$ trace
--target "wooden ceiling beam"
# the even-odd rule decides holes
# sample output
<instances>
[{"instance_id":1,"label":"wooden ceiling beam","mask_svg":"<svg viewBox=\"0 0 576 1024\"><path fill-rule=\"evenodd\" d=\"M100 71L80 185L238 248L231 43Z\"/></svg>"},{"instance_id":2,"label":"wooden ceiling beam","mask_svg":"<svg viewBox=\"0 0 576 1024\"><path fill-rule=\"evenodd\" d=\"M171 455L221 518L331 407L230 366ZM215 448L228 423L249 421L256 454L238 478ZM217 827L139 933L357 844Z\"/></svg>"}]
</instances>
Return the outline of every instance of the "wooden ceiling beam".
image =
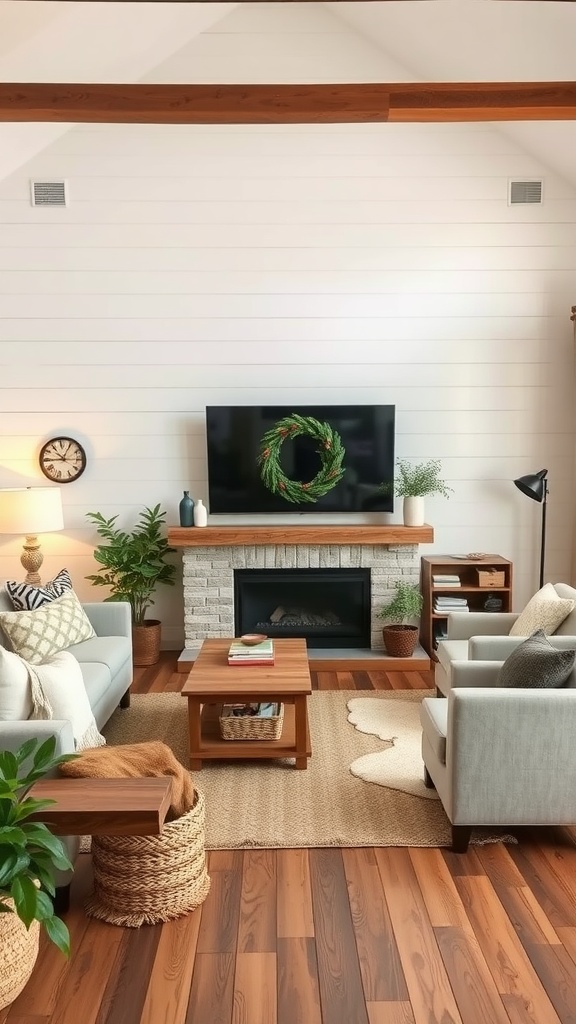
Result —
<instances>
[{"instance_id":1,"label":"wooden ceiling beam","mask_svg":"<svg viewBox=\"0 0 576 1024\"><path fill-rule=\"evenodd\" d=\"M521 83L427 83L357 84L208 85L0 83L0 122L156 123L161 124L246 124L392 122L427 122L576 119L576 82L525 82Z\"/></svg>"}]
</instances>

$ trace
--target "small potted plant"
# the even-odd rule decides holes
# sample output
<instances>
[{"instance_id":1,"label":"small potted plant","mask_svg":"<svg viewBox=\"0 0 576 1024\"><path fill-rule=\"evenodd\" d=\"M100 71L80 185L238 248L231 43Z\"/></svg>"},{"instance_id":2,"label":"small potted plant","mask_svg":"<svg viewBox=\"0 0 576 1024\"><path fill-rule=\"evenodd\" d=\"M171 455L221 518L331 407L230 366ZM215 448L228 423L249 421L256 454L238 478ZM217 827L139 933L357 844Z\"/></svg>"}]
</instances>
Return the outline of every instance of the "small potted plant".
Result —
<instances>
[{"instance_id":1,"label":"small potted plant","mask_svg":"<svg viewBox=\"0 0 576 1024\"><path fill-rule=\"evenodd\" d=\"M30 787L60 764L77 756L72 753L54 757L55 739L51 736L48 740L29 739L15 752L4 750L0 752L0 937L0 1008L9 1005L23 989L32 972L38 951L40 923L48 936L67 957L70 951L69 934L65 924L55 915L52 899L55 895L54 871L71 869L72 865L66 855L61 840L54 835L44 823L29 819L49 807L54 801L33 799L29 794Z\"/></svg>"},{"instance_id":2,"label":"small potted plant","mask_svg":"<svg viewBox=\"0 0 576 1024\"><path fill-rule=\"evenodd\" d=\"M388 620L389 625L383 627L383 639L388 654L393 657L411 657L417 644L419 632L419 625L414 623L414 619L419 619L423 603L423 599L418 585L404 580L398 580L395 584L395 594L391 602L383 607L377 614L381 619Z\"/></svg>"},{"instance_id":3,"label":"small potted plant","mask_svg":"<svg viewBox=\"0 0 576 1024\"><path fill-rule=\"evenodd\" d=\"M105 571L85 577L96 585L110 587L110 593L104 601L128 601L132 610L133 661L135 665L153 665L159 660L161 633L160 620L145 618L149 606L154 603L152 597L158 584L175 585L176 566L167 560L167 556L175 551L163 535L165 513L158 504L153 508L144 508L134 529L128 534L115 526L118 515L106 520L100 513L87 512L87 517L96 527L98 534L105 542L94 549L94 559L103 566Z\"/></svg>"},{"instance_id":4,"label":"small potted plant","mask_svg":"<svg viewBox=\"0 0 576 1024\"><path fill-rule=\"evenodd\" d=\"M403 518L405 526L418 526L423 525L425 520L424 509L424 496L434 494L440 494L447 499L452 490L441 477L441 461L437 459L431 459L425 462L414 464L400 457L396 460L397 470L397 476L395 482L395 492L397 496L403 498Z\"/></svg>"}]
</instances>

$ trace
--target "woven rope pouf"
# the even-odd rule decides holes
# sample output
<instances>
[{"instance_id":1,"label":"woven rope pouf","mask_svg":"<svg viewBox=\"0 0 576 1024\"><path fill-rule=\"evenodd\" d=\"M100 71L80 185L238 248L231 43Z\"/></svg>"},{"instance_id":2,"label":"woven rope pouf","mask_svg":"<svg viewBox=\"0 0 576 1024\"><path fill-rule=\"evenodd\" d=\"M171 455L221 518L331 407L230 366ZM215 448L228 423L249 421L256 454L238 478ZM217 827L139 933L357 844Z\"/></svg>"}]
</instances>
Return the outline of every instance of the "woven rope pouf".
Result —
<instances>
[{"instance_id":1,"label":"woven rope pouf","mask_svg":"<svg viewBox=\"0 0 576 1024\"><path fill-rule=\"evenodd\" d=\"M93 836L92 849L94 877L94 891L84 904L87 914L113 924L131 927L168 921L191 912L205 900L210 888L210 879L206 870L205 847L205 805L203 793L197 791L194 805L190 811L163 826L162 832L156 836Z\"/></svg>"}]
</instances>

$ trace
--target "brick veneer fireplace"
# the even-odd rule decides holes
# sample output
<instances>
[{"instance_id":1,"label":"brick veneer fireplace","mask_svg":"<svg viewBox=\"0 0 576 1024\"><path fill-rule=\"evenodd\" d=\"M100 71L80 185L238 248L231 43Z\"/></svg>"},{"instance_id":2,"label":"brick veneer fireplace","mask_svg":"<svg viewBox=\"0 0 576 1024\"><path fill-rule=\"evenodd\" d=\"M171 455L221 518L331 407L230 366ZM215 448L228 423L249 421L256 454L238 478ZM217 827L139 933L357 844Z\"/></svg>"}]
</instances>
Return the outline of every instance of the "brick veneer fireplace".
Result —
<instances>
[{"instance_id":1,"label":"brick veneer fireplace","mask_svg":"<svg viewBox=\"0 0 576 1024\"><path fill-rule=\"evenodd\" d=\"M234 610L234 569L331 568L369 568L371 581L370 646L372 651L383 651L382 622L376 615L377 610L392 595L394 581L402 576L417 584L420 572L419 544L433 542L432 527L376 526L278 526L206 527L171 527L167 533L170 544L183 549L183 574L185 641L187 651L198 649L203 639L235 635Z\"/></svg>"}]
</instances>

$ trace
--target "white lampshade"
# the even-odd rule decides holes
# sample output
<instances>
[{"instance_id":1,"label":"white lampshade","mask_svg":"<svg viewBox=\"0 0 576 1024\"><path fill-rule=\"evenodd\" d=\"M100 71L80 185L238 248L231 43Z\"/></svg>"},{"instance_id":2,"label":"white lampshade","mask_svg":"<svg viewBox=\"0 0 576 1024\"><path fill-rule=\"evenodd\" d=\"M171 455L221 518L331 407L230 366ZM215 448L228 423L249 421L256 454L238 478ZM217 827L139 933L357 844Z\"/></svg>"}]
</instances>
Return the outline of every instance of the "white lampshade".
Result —
<instances>
[{"instance_id":1,"label":"white lampshade","mask_svg":"<svg viewBox=\"0 0 576 1024\"><path fill-rule=\"evenodd\" d=\"M60 487L30 487L28 488L0 489L0 534L36 535L42 533L58 531L64 528L61 494Z\"/></svg>"}]
</instances>

